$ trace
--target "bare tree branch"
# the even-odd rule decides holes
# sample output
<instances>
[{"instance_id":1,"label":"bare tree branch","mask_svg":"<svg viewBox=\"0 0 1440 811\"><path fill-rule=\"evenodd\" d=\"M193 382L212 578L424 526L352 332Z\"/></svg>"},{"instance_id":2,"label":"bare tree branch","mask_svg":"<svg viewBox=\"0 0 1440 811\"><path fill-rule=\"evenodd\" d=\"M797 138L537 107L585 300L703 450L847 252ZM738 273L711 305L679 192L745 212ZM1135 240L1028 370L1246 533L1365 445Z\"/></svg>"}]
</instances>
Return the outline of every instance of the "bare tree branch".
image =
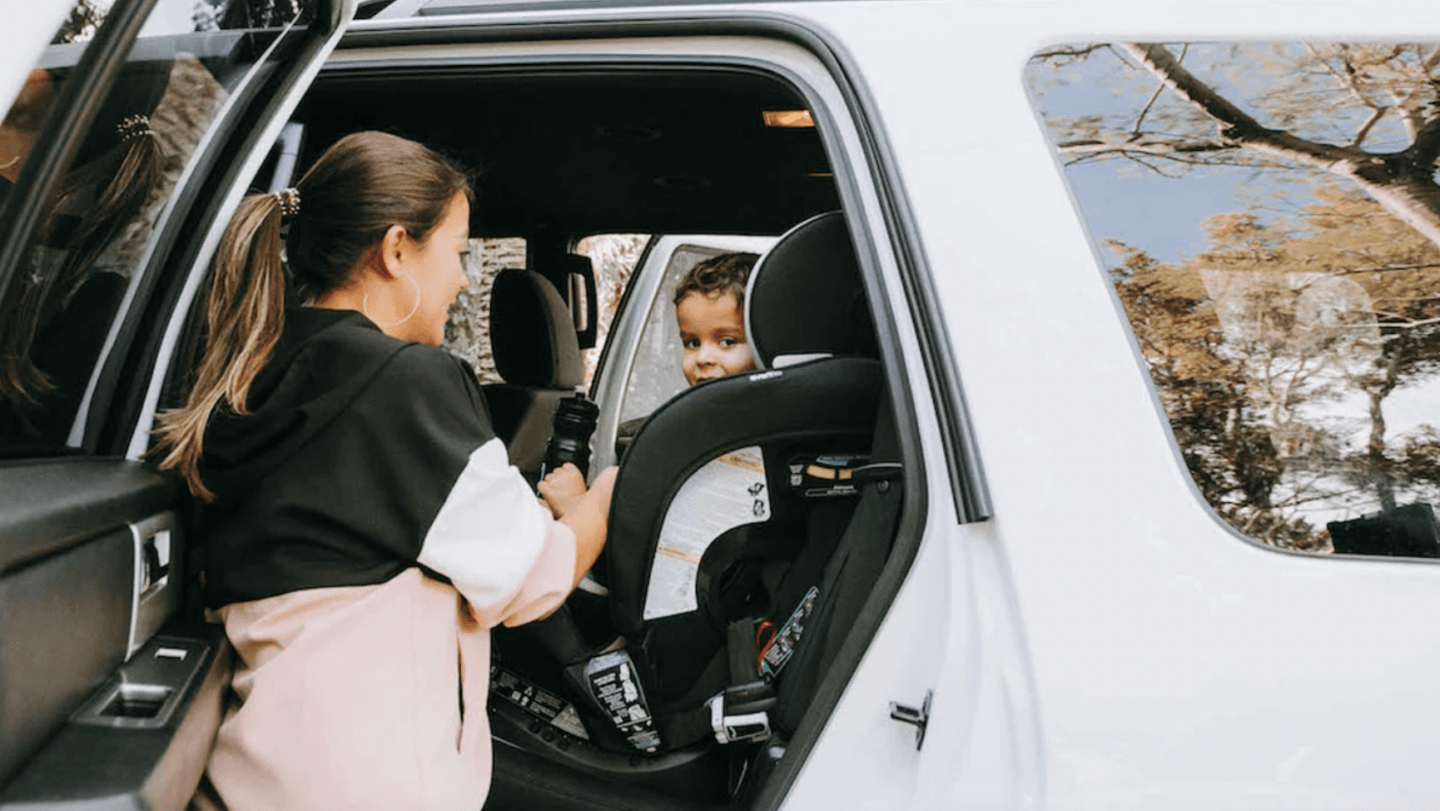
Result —
<instances>
[{"instance_id":1,"label":"bare tree branch","mask_svg":"<svg viewBox=\"0 0 1440 811\"><path fill-rule=\"evenodd\" d=\"M1352 141L1350 146L1357 148L1361 146L1372 129L1384 116L1390 108L1383 106L1375 106L1371 115L1361 127Z\"/></svg>"},{"instance_id":2,"label":"bare tree branch","mask_svg":"<svg viewBox=\"0 0 1440 811\"><path fill-rule=\"evenodd\" d=\"M1134 126L1131 131L1132 137L1137 138L1141 136L1143 122L1146 116L1156 101L1164 91L1166 85L1162 80L1157 86L1155 90L1136 118Z\"/></svg>"},{"instance_id":3,"label":"bare tree branch","mask_svg":"<svg viewBox=\"0 0 1440 811\"><path fill-rule=\"evenodd\" d=\"M1213 152L1234 152L1240 147L1209 141L1176 140L1158 141L1128 140L1119 143L1095 139L1081 139L1057 144L1057 148L1064 154L1077 156L1113 152L1142 153L1162 157Z\"/></svg>"},{"instance_id":4,"label":"bare tree branch","mask_svg":"<svg viewBox=\"0 0 1440 811\"><path fill-rule=\"evenodd\" d=\"M1161 45L1153 43L1120 43L1118 47L1167 83L1175 91L1217 123L1221 143L1232 144L1355 180L1378 203L1435 244L1440 246L1440 188L1434 180L1434 162L1440 154L1440 120L1428 121L1407 151L1396 154L1372 154L1354 146L1343 147L1304 139L1288 131L1268 129L1188 71Z\"/></svg>"},{"instance_id":5,"label":"bare tree branch","mask_svg":"<svg viewBox=\"0 0 1440 811\"><path fill-rule=\"evenodd\" d=\"M1342 269L1331 271L1331 275L1345 275L1367 273L1389 272L1440 268L1440 264L1434 263L1421 263L1417 264L1391 265L1371 267Z\"/></svg>"},{"instance_id":6,"label":"bare tree branch","mask_svg":"<svg viewBox=\"0 0 1440 811\"><path fill-rule=\"evenodd\" d=\"M1330 64L1328 59L1312 44L1307 43L1305 47L1336 80L1341 86L1349 91L1362 105L1374 110L1383 112L1384 106L1376 104L1363 93L1355 79L1356 71L1353 64L1348 57L1348 50L1342 49L1346 56L1344 62L1346 69L1343 73L1337 70ZM1362 128L1362 134L1357 136L1354 145L1358 145L1373 124L1373 121Z\"/></svg>"},{"instance_id":7,"label":"bare tree branch","mask_svg":"<svg viewBox=\"0 0 1440 811\"><path fill-rule=\"evenodd\" d=\"M1036 60L1050 59L1062 57L1077 58L1084 58L1096 51L1110 49L1111 43L1095 43L1090 45L1079 47L1063 46L1037 52L1032 58Z\"/></svg>"},{"instance_id":8,"label":"bare tree branch","mask_svg":"<svg viewBox=\"0 0 1440 811\"><path fill-rule=\"evenodd\" d=\"M1163 80L1158 83L1155 90L1141 110L1136 119L1135 125L1132 129L1132 138L1140 138L1142 131L1142 127L1145 117L1163 92L1166 86L1167 86ZM1188 42L1182 46L1181 54L1176 62L1182 62L1188 50Z\"/></svg>"},{"instance_id":9,"label":"bare tree branch","mask_svg":"<svg viewBox=\"0 0 1440 811\"><path fill-rule=\"evenodd\" d=\"M1440 117L1432 117L1418 128L1410 147L1404 152L1418 169L1429 174L1433 174L1435 162L1440 156Z\"/></svg>"},{"instance_id":10,"label":"bare tree branch","mask_svg":"<svg viewBox=\"0 0 1440 811\"><path fill-rule=\"evenodd\" d=\"M1189 72L1162 45L1151 43L1120 43L1119 47L1162 79L1170 87L1216 122L1222 142L1235 144L1309 165L1327 171L1337 171L1337 164L1362 160L1366 155L1359 150L1310 141L1285 131L1268 129Z\"/></svg>"}]
</instances>

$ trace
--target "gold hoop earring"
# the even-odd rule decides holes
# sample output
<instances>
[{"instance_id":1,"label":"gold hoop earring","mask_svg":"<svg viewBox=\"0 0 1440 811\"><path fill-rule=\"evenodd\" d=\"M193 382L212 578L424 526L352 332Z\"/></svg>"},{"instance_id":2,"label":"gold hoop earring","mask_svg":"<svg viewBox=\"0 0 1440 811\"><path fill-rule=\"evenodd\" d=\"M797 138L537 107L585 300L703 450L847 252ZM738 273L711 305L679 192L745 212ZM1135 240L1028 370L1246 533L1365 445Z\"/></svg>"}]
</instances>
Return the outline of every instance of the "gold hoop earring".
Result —
<instances>
[{"instance_id":1,"label":"gold hoop earring","mask_svg":"<svg viewBox=\"0 0 1440 811\"><path fill-rule=\"evenodd\" d=\"M413 277L406 275L400 276L414 287L414 304L407 315L397 320L389 322L384 322L370 316L368 312L368 290L362 297L362 313L382 328L390 328L406 322L415 315L420 305L422 293L417 281Z\"/></svg>"}]
</instances>

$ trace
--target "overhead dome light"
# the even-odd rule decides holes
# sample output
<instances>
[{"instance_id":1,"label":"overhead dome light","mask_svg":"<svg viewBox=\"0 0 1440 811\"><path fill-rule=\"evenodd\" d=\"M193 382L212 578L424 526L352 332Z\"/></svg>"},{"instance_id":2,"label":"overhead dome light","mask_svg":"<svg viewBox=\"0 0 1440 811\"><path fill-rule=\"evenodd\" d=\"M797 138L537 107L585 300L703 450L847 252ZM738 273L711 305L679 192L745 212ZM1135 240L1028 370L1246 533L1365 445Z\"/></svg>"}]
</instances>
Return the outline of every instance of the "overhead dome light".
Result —
<instances>
[{"instance_id":1,"label":"overhead dome light","mask_svg":"<svg viewBox=\"0 0 1440 811\"><path fill-rule=\"evenodd\" d=\"M809 110L764 110L762 114L765 126L783 128L812 128L816 125Z\"/></svg>"}]
</instances>

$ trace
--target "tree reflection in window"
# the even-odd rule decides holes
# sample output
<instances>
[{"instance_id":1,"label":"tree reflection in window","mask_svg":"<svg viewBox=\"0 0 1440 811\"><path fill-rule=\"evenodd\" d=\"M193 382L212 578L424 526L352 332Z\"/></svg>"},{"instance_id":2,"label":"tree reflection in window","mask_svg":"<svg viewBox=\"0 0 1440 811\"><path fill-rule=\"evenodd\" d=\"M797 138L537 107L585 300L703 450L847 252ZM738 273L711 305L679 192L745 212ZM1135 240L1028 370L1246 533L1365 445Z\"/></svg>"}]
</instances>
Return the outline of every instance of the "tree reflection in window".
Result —
<instances>
[{"instance_id":1,"label":"tree reflection in window","mask_svg":"<svg viewBox=\"0 0 1440 811\"><path fill-rule=\"evenodd\" d=\"M1050 48L1033 58L1027 76L1039 111L1117 289L1195 484L1219 515L1245 535L1284 548L1330 552L1333 534L1361 526L1354 519L1376 514L1370 535L1412 531L1387 517L1427 514L1440 497L1440 414L1433 406L1440 387L1440 192L1435 177L1440 148L1440 46L1405 44L1227 44L1089 43ZM1440 556L1440 539L1427 527L1425 544L1378 542L1364 552Z\"/></svg>"}]
</instances>

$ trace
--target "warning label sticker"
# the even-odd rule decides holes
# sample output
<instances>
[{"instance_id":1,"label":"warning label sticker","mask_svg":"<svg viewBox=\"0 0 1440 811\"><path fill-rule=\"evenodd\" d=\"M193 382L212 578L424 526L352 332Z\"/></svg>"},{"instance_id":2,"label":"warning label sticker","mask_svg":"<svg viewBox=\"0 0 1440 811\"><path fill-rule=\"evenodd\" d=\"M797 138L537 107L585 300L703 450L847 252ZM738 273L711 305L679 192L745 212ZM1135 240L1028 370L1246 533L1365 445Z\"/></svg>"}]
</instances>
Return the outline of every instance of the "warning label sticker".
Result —
<instances>
[{"instance_id":1,"label":"warning label sticker","mask_svg":"<svg viewBox=\"0 0 1440 811\"><path fill-rule=\"evenodd\" d=\"M795 647L802 635L818 594L818 588L812 586L773 639L765 647L762 654L760 668L762 676L768 680L773 679L785 665L793 655Z\"/></svg>"},{"instance_id":2,"label":"warning label sticker","mask_svg":"<svg viewBox=\"0 0 1440 811\"><path fill-rule=\"evenodd\" d=\"M492 664L490 679L491 694L504 699L522 708L532 715L571 735L588 740L589 736L574 706L559 696L549 692L513 673Z\"/></svg>"},{"instance_id":3,"label":"warning label sticker","mask_svg":"<svg viewBox=\"0 0 1440 811\"><path fill-rule=\"evenodd\" d=\"M660 739L634 671L633 663L627 651L621 650L596 657L588 662L585 669L586 680L598 704L610 717L615 726L638 751L653 752L659 747Z\"/></svg>"},{"instance_id":4,"label":"warning label sticker","mask_svg":"<svg viewBox=\"0 0 1440 811\"><path fill-rule=\"evenodd\" d=\"M698 610L695 581L701 559L709 545L726 530L739 525L766 521L770 516L770 499L767 491L763 457L759 447L753 446L734 451L713 460L698 470L683 484L670 504L663 523L650 577L642 618L649 620Z\"/></svg>"}]
</instances>

